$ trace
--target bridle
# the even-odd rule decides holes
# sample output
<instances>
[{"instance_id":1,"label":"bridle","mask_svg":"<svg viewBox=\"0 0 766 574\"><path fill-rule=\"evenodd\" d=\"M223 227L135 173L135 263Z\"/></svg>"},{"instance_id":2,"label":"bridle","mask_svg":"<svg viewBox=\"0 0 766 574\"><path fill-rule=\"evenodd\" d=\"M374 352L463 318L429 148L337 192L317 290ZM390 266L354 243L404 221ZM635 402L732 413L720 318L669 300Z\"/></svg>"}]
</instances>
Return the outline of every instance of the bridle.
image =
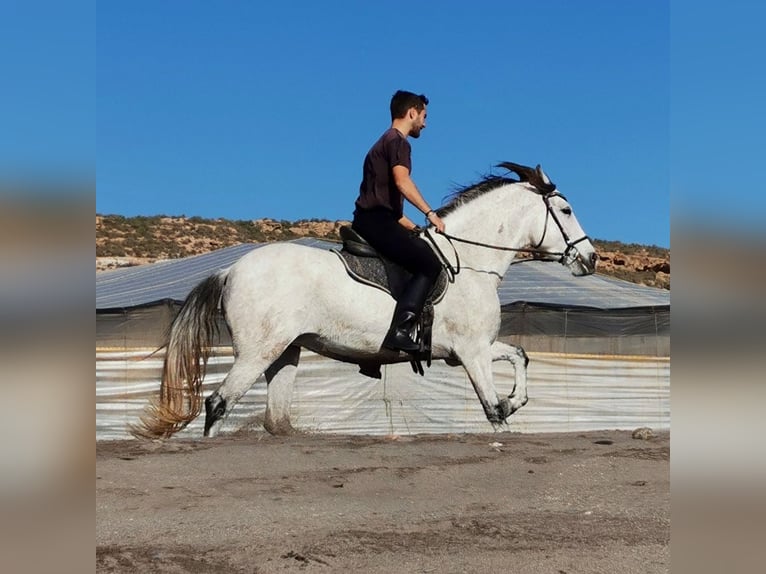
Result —
<instances>
[{"instance_id":1,"label":"bridle","mask_svg":"<svg viewBox=\"0 0 766 574\"><path fill-rule=\"evenodd\" d=\"M537 249L542 243L545 237L547 230L549 216L553 219L559 229L566 244L566 248L563 253L555 252L548 253L551 255L560 255L558 262L569 266L582 256L576 247L577 244L583 241L590 240L589 235L584 235L573 242L560 221L550 202L550 198L558 196L567 201L565 196L554 190L554 191L541 195L546 206L546 219L543 230L543 234L540 240L534 248Z\"/></svg>"},{"instance_id":2,"label":"bridle","mask_svg":"<svg viewBox=\"0 0 766 574\"><path fill-rule=\"evenodd\" d=\"M540 194L546 207L546 216L542 235L539 241L531 248L514 248L475 241L455 236L447 233L435 231L448 240L455 256L456 266L452 265L440 249L431 233L431 226L427 227L424 233L433 246L436 253L448 274L449 281L454 283L454 278L460 271L460 265L459 256L453 242L454 241L490 249L535 254L555 258L550 260L569 266L582 256L576 246L581 242L590 239L588 235L584 235L578 239L572 241L555 212L549 200L557 196L566 200L565 196L555 190ZM543 251L539 249L545 238L547 231L549 218L553 219L559 229L566 244L566 249L562 252Z\"/></svg>"}]
</instances>

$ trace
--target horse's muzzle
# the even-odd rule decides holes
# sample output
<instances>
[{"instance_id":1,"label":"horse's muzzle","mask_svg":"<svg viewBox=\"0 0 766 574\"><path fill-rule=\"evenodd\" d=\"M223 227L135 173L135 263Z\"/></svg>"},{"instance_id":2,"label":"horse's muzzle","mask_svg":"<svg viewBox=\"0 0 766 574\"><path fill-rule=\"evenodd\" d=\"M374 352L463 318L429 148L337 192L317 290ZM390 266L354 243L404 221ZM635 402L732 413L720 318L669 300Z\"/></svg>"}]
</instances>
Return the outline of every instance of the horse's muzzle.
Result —
<instances>
[{"instance_id":1,"label":"horse's muzzle","mask_svg":"<svg viewBox=\"0 0 766 574\"><path fill-rule=\"evenodd\" d=\"M574 275L589 275L595 272L598 256L594 250L586 257L576 248L576 244L588 238L584 237L576 242L569 244L561 258L560 262L567 267L571 269Z\"/></svg>"}]
</instances>

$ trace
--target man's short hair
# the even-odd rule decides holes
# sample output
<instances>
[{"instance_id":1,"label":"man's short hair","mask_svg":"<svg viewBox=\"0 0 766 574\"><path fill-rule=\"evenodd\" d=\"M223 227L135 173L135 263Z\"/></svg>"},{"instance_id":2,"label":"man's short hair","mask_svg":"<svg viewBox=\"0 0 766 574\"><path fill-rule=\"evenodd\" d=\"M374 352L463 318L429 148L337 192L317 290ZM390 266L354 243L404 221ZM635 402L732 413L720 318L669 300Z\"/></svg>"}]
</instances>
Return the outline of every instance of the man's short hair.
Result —
<instances>
[{"instance_id":1,"label":"man's short hair","mask_svg":"<svg viewBox=\"0 0 766 574\"><path fill-rule=\"evenodd\" d=\"M390 104L391 120L404 118L410 108L414 108L419 111L423 110L429 102L428 98L423 94L418 95L408 91L399 90L392 96Z\"/></svg>"}]
</instances>

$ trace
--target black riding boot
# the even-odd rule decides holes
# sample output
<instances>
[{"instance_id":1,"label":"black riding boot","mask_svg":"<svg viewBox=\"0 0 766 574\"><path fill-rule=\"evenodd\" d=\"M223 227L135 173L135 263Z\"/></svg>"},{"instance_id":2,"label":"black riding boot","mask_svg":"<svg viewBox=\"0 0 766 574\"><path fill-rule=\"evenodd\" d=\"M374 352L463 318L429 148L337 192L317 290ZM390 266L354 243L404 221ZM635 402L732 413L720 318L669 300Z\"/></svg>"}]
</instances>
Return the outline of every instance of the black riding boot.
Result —
<instances>
[{"instance_id":1,"label":"black riding boot","mask_svg":"<svg viewBox=\"0 0 766 574\"><path fill-rule=\"evenodd\" d=\"M418 275L412 278L397 303L391 326L383 342L383 348L411 353L419 350L419 345L410 336L415 327L425 302L426 298L432 287L432 282L427 276Z\"/></svg>"}]
</instances>

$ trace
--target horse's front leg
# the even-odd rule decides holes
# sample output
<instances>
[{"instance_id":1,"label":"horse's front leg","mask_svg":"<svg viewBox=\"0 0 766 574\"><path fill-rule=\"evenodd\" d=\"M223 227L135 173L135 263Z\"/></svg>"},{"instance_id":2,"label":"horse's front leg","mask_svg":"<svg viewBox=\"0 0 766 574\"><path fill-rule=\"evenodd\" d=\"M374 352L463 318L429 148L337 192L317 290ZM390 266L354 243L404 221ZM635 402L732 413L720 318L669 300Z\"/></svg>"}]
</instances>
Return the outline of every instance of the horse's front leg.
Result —
<instances>
[{"instance_id":1,"label":"horse's front leg","mask_svg":"<svg viewBox=\"0 0 766 574\"><path fill-rule=\"evenodd\" d=\"M512 414L528 402L527 385L527 367L529 360L527 355L521 347L496 341L491 346L492 361L507 360L513 365L515 373L515 378L514 387L511 393L508 397L508 402L510 409L510 414Z\"/></svg>"},{"instance_id":2,"label":"horse's front leg","mask_svg":"<svg viewBox=\"0 0 766 574\"><path fill-rule=\"evenodd\" d=\"M481 403L488 421L493 424L502 424L512 411L509 399L500 397L497 392L493 381L492 364L492 353L489 345L478 348L472 347L464 349L455 349L455 353L460 360L470 380Z\"/></svg>"}]
</instances>

